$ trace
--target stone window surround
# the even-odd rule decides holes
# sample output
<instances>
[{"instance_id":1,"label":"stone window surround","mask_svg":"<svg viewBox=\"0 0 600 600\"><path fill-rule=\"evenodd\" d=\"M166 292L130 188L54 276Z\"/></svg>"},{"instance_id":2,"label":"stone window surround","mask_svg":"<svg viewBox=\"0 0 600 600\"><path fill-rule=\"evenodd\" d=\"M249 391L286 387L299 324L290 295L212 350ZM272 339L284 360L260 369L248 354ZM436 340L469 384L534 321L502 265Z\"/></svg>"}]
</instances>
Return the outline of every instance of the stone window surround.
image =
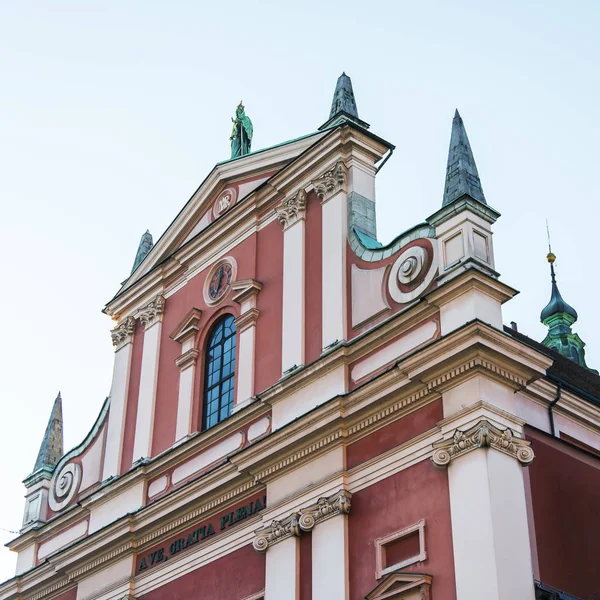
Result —
<instances>
[{"instance_id":1,"label":"stone window surround","mask_svg":"<svg viewBox=\"0 0 600 600\"><path fill-rule=\"evenodd\" d=\"M374 542L376 553L376 569L375 578L379 579L386 575L412 564L426 560L427 556L425 545L425 520L421 519L416 523L400 530L376 539ZM391 542L398 540L415 532L418 531L419 537L419 552L418 554L393 565L385 566L385 546Z\"/></svg>"}]
</instances>

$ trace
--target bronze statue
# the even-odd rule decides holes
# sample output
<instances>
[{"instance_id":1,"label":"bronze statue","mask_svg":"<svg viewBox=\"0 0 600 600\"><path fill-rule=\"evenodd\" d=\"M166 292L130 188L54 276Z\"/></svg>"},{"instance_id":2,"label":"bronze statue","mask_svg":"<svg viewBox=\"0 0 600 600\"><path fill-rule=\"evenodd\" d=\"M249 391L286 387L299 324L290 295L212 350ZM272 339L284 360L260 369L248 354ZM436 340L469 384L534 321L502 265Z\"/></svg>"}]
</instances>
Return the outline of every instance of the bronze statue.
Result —
<instances>
[{"instance_id":1,"label":"bronze statue","mask_svg":"<svg viewBox=\"0 0 600 600\"><path fill-rule=\"evenodd\" d=\"M232 134L230 138L231 142L231 159L242 156L250 153L251 149L251 144L253 133L253 126L250 118L245 115L245 110L241 101L236 110L236 118L232 118L233 126Z\"/></svg>"}]
</instances>

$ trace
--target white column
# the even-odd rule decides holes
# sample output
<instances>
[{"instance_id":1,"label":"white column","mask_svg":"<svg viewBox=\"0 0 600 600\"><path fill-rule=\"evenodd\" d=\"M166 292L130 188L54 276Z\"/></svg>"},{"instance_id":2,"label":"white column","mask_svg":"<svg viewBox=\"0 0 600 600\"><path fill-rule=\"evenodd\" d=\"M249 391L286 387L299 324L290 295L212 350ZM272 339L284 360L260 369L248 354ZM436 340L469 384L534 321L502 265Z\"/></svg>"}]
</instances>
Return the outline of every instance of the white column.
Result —
<instances>
[{"instance_id":1,"label":"white column","mask_svg":"<svg viewBox=\"0 0 600 600\"><path fill-rule=\"evenodd\" d=\"M126 411L135 325L134 317L129 317L111 332L113 344L115 348L115 355L112 384L110 394L110 406L108 420L108 426L102 480L118 475L120 470Z\"/></svg>"},{"instance_id":2,"label":"white column","mask_svg":"<svg viewBox=\"0 0 600 600\"><path fill-rule=\"evenodd\" d=\"M199 330L199 324L202 312L194 307L186 316L181 323L170 336L173 340L181 344L182 353L175 361L180 370L180 374L177 411L175 440L179 441L192 433L192 417L195 374L196 365L199 352L195 347L197 334Z\"/></svg>"},{"instance_id":3,"label":"white column","mask_svg":"<svg viewBox=\"0 0 600 600\"><path fill-rule=\"evenodd\" d=\"M347 515L341 514L315 525L312 531L312 600L349 600L348 554L348 530Z\"/></svg>"},{"instance_id":4,"label":"white column","mask_svg":"<svg viewBox=\"0 0 600 600\"><path fill-rule=\"evenodd\" d=\"M444 462L450 461L448 470L457 596L459 600L486 598L491 600L534 599L533 573L522 467L517 460L528 464L534 456L524 443L513 457L494 447L480 447L451 459L445 457ZM486 429L477 429L479 437L474 434L477 427L466 432L467 447L472 439L477 444L494 445L494 436L502 442L497 430L490 433L488 424ZM441 454L451 458L452 451Z\"/></svg>"},{"instance_id":5,"label":"white column","mask_svg":"<svg viewBox=\"0 0 600 600\"><path fill-rule=\"evenodd\" d=\"M151 452L152 434L154 419L154 414L162 323L162 314L164 310L164 300L162 296L158 296L136 315L144 323L145 330L140 379L136 425L133 455L133 462L150 456Z\"/></svg>"},{"instance_id":6,"label":"white column","mask_svg":"<svg viewBox=\"0 0 600 600\"><path fill-rule=\"evenodd\" d=\"M298 600L299 596L299 537L292 536L269 547L266 553L266 569L265 600Z\"/></svg>"},{"instance_id":7,"label":"white column","mask_svg":"<svg viewBox=\"0 0 600 600\"><path fill-rule=\"evenodd\" d=\"M302 189L294 196L286 200L276 209L280 221L284 227L283 274L283 308L282 331L282 374L304 364L305 300L305 229L306 193Z\"/></svg>"},{"instance_id":8,"label":"white column","mask_svg":"<svg viewBox=\"0 0 600 600\"><path fill-rule=\"evenodd\" d=\"M317 194L322 202L322 345L323 349L347 338L347 317L346 304L347 300L346 279L347 202L347 196L345 188L346 170L344 165L340 160L335 166L313 182Z\"/></svg>"}]
</instances>

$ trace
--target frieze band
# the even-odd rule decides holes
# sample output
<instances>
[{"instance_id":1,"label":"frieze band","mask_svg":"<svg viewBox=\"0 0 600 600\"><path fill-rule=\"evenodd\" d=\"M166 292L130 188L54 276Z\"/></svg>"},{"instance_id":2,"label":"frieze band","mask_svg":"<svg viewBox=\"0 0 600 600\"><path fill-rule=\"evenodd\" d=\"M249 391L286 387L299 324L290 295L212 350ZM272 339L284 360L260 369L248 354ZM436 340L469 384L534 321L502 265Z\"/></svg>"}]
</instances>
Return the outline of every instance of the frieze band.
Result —
<instances>
[{"instance_id":1,"label":"frieze band","mask_svg":"<svg viewBox=\"0 0 600 600\"><path fill-rule=\"evenodd\" d=\"M434 444L435 449L432 458L434 465L441 467L447 467L452 460L477 448L493 448L507 455L517 459L522 466L528 466L534 460L534 454L529 441L516 437L510 428L500 429L486 420L482 420L466 431L456 430L451 439Z\"/></svg>"},{"instance_id":2,"label":"frieze band","mask_svg":"<svg viewBox=\"0 0 600 600\"><path fill-rule=\"evenodd\" d=\"M271 524L256 531L253 546L256 551L265 552L270 546L291 536L300 536L302 532L309 532L320 522L337 515L344 514L349 514L351 506L350 502L351 494L343 489L331 496L319 498L317 502L281 520L273 520Z\"/></svg>"}]
</instances>

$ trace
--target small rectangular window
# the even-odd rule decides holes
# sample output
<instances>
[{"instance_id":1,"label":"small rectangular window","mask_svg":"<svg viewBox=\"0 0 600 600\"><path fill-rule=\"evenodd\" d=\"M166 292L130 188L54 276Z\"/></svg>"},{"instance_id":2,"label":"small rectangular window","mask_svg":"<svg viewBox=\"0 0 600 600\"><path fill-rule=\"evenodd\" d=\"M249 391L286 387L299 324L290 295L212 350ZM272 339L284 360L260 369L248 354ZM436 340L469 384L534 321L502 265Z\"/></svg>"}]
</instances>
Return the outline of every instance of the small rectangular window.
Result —
<instances>
[{"instance_id":1,"label":"small rectangular window","mask_svg":"<svg viewBox=\"0 0 600 600\"><path fill-rule=\"evenodd\" d=\"M426 560L425 541L424 529L425 525L425 520L420 520L419 522L381 538L375 539L376 559L376 578L378 579L387 574L412 564Z\"/></svg>"}]
</instances>

